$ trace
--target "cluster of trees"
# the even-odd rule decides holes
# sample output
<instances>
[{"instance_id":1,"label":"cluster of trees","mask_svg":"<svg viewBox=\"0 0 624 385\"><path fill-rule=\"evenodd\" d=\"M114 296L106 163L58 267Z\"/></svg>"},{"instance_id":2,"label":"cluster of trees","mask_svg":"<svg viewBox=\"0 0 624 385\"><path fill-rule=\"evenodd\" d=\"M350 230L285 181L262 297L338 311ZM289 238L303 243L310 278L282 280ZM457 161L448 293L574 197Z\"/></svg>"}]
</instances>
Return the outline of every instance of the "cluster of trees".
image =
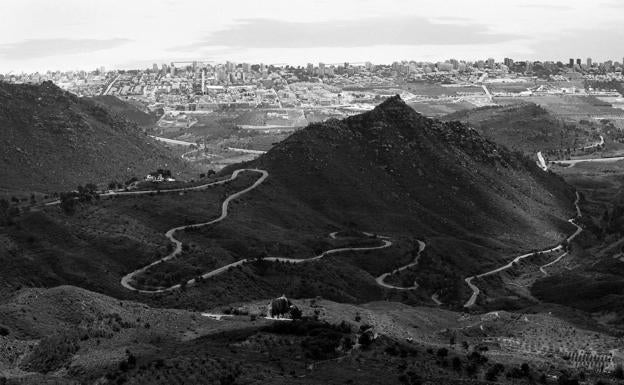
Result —
<instances>
[{"instance_id":1,"label":"cluster of trees","mask_svg":"<svg viewBox=\"0 0 624 385\"><path fill-rule=\"evenodd\" d=\"M154 172L152 172L149 174L155 177L159 176L161 176L164 178L171 178L172 176L172 174L170 170L168 169L158 169Z\"/></svg>"},{"instance_id":2,"label":"cluster of trees","mask_svg":"<svg viewBox=\"0 0 624 385\"><path fill-rule=\"evenodd\" d=\"M59 195L60 201L60 207L66 214L70 215L75 212L75 208L77 203L91 202L91 201L100 199L99 193L97 191L97 185L90 183L83 186L78 186L76 190L68 192L64 192Z\"/></svg>"},{"instance_id":3,"label":"cluster of trees","mask_svg":"<svg viewBox=\"0 0 624 385\"><path fill-rule=\"evenodd\" d=\"M33 350L22 360L20 367L22 370L46 373L57 370L63 366L79 349L78 336L74 334L60 334L46 337L41 340L39 344L35 346Z\"/></svg>"},{"instance_id":4,"label":"cluster of trees","mask_svg":"<svg viewBox=\"0 0 624 385\"><path fill-rule=\"evenodd\" d=\"M210 177L216 174L217 173L213 170L211 169L206 172L208 173L201 173L199 174L199 178L202 179L208 177Z\"/></svg>"}]
</instances>

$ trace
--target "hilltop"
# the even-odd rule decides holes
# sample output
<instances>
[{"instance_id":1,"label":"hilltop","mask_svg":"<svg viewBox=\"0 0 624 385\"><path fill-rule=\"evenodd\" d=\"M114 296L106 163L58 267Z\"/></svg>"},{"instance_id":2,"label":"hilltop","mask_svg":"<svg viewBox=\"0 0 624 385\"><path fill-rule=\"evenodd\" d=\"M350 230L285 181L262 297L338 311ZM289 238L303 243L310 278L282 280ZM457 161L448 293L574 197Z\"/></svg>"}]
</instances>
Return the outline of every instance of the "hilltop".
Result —
<instances>
[{"instance_id":1,"label":"hilltop","mask_svg":"<svg viewBox=\"0 0 624 385\"><path fill-rule=\"evenodd\" d=\"M592 125L589 121L584 125L574 122L567 122L555 116L550 112L542 107L533 103L526 102L502 106L491 106L455 112L441 118L444 122L459 121L474 128L485 137L503 145L510 149L532 154L540 151L545 152L579 148L587 145L587 143L599 139L596 134L592 135Z\"/></svg>"},{"instance_id":2,"label":"hilltop","mask_svg":"<svg viewBox=\"0 0 624 385\"><path fill-rule=\"evenodd\" d=\"M88 183L107 183L113 180L124 181L133 176L141 176L158 168L167 168L177 172L185 169L184 163L140 131L136 125L119 116L114 115L91 100L77 97L60 89L50 82L45 82L40 85L12 84L0 82L0 162L4 172L0 184L0 190L45 193L67 190Z\"/></svg>"}]
</instances>

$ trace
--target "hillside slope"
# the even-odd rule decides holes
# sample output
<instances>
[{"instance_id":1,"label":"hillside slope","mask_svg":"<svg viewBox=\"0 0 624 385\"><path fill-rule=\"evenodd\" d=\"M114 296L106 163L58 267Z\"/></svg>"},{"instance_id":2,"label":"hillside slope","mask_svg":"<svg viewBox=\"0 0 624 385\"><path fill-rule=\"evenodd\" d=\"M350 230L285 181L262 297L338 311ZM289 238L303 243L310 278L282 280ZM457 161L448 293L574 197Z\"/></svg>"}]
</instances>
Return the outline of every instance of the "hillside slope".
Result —
<instances>
[{"instance_id":1,"label":"hillside slope","mask_svg":"<svg viewBox=\"0 0 624 385\"><path fill-rule=\"evenodd\" d=\"M99 105L109 110L114 115L119 115L143 128L148 129L152 128L158 120L157 114L152 114L144 111L129 102L121 100L115 96L106 95L89 98Z\"/></svg>"},{"instance_id":2,"label":"hillside slope","mask_svg":"<svg viewBox=\"0 0 624 385\"><path fill-rule=\"evenodd\" d=\"M0 190L31 192L47 192L67 190L86 183L107 183L113 179L122 181L134 176L141 176L159 168L169 168L177 174L186 167L182 161L174 156L166 149L138 131L137 127L128 121L116 116L91 101L79 98L46 81L40 85L25 85L0 83L0 164L4 171L0 180Z\"/></svg>"},{"instance_id":3,"label":"hillside slope","mask_svg":"<svg viewBox=\"0 0 624 385\"><path fill-rule=\"evenodd\" d=\"M557 244L574 229L564 221L573 215L574 191L559 176L541 171L533 161L499 146L458 122L445 123L425 118L412 110L399 97L388 100L370 112L343 120L311 125L293 135L253 162L251 166L269 170L269 181L256 193L262 196L254 204L244 208L246 215L273 225L284 226L288 218L298 217L297 224L325 221L346 228L354 228L382 234L417 238L426 241L428 249L422 262L447 278L452 271L458 277L469 275L497 265L517 252ZM302 210L317 213L312 217L300 217Z\"/></svg>"},{"instance_id":4,"label":"hillside slope","mask_svg":"<svg viewBox=\"0 0 624 385\"><path fill-rule=\"evenodd\" d=\"M472 110L461 111L444 116L441 120L448 121L460 121L475 128L485 137L511 149L533 154L539 151L545 152L582 147L593 140L597 140L599 135L591 133L591 124L584 126L570 122L565 122L554 116L544 108L532 103L524 103L505 106L484 107Z\"/></svg>"}]
</instances>

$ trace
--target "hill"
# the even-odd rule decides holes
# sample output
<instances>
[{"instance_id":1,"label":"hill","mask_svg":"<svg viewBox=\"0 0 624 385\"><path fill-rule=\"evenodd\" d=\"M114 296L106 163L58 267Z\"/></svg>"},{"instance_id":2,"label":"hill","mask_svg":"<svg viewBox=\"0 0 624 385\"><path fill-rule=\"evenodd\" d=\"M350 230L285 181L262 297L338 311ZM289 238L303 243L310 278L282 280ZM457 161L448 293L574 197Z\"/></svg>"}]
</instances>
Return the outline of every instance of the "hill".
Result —
<instances>
[{"instance_id":1,"label":"hill","mask_svg":"<svg viewBox=\"0 0 624 385\"><path fill-rule=\"evenodd\" d=\"M142 176L159 168L168 168L177 173L185 169L184 163L165 148L138 131L137 126L118 116L114 116L107 110L90 100L79 98L58 88L49 81L39 85L11 84L0 82L0 163L4 171L0 180L0 191L44 192L63 191L88 183L107 183L113 180L124 181L133 176Z\"/></svg>"},{"instance_id":2,"label":"hill","mask_svg":"<svg viewBox=\"0 0 624 385\"><path fill-rule=\"evenodd\" d=\"M511 152L486 139L476 131L456 122L445 123L420 116L397 97L388 100L370 112L339 121L335 120L322 124L314 124L294 134L254 162L255 167L267 169L278 188L317 211L346 225L350 223L369 231L404 232L426 236L444 234L459 238L483 239L483 243L527 247L529 238L539 244L558 241L556 234L544 235L554 228L560 228L561 220L566 219L572 211L573 191L561 178L541 170L531 161L519 154ZM520 237L504 237L515 233Z\"/></svg>"},{"instance_id":3,"label":"hill","mask_svg":"<svg viewBox=\"0 0 624 385\"><path fill-rule=\"evenodd\" d=\"M555 245L575 229L565 220L573 215L574 191L557 176L542 171L533 162L496 145L460 123L445 123L423 117L395 97L368 113L338 121L311 125L297 132L248 166L266 169L270 176L257 188L232 202L228 218L216 225L181 233L180 238L189 248L183 257L168 263L166 272L155 268L151 280L169 276L170 284L245 258L263 256L306 259L342 245L334 242L327 234L349 229L391 236L394 246L383 250L337 254L315 262L300 265L252 263L183 290L146 300L157 306L200 308L232 302L285 294L296 297L320 296L342 302L363 302L389 298L412 303L430 302L431 294L438 292L443 303L462 304L471 293L462 279L497 267L523 251ZM65 215L57 206L24 215L6 229L7 238L0 246L6 251L4 280L7 293L20 285L33 286L76 285L119 297L132 298L142 297L119 286L120 277L167 254L168 243L163 235L168 229L185 224L200 223L214 218L223 198L250 185L252 178L205 190L186 194L122 197L79 205L74 216ZM427 243L417 267L410 269L420 289L398 292L381 288L374 278L410 263L418 252L418 240ZM223 171L226 175L242 164Z\"/></svg>"},{"instance_id":4,"label":"hill","mask_svg":"<svg viewBox=\"0 0 624 385\"><path fill-rule=\"evenodd\" d=\"M303 384L351 383L353 379L366 384L486 384L497 378L497 383L534 383L546 373L560 375L566 368L569 375L607 363L603 353L618 346L618 339L598 331L585 329L545 314L496 312L473 315L432 308L410 306L390 301L379 301L356 306L319 299L301 299L293 301L302 311L303 319L290 322L276 322L262 318L269 300L240 304L233 313L220 308L208 314L174 309L156 309L133 301L122 301L70 286L61 286L50 289L24 289L0 301L0 375L8 377L8 383L31 384L121 383L138 384L222 384L226 383ZM568 352L587 348L597 349L602 360L584 360L580 353L571 358ZM362 338L365 330L371 330L371 339ZM571 365L578 365L574 371L569 371Z\"/></svg>"},{"instance_id":5,"label":"hill","mask_svg":"<svg viewBox=\"0 0 624 385\"><path fill-rule=\"evenodd\" d=\"M140 127L146 129L152 129L158 120L158 116L152 113L146 112L133 104L110 95L103 95L90 98L97 104L109 110L114 115L119 115L127 120L135 123Z\"/></svg>"},{"instance_id":6,"label":"hill","mask_svg":"<svg viewBox=\"0 0 624 385\"><path fill-rule=\"evenodd\" d=\"M573 215L574 190L558 176L544 172L523 155L512 152L486 139L477 132L458 122L443 122L426 118L415 112L396 96L388 100L372 111L340 121L334 120L321 124L313 124L295 133L249 165L268 170L270 174L267 184L255 192L255 203L243 206L241 215L280 228L287 234L290 228L305 231L312 224L358 229L391 236L415 238L426 241L427 249L419 267L419 279L433 283L431 277L450 278L458 282L456 287L448 287L450 300L466 295L461 281L463 277L497 266L519 252L557 244L574 229L564 221ZM222 225L248 229L252 227L234 219ZM230 173L234 167L223 172Z\"/></svg>"},{"instance_id":7,"label":"hill","mask_svg":"<svg viewBox=\"0 0 624 385\"><path fill-rule=\"evenodd\" d=\"M485 107L472 110L459 111L442 117L443 121L460 121L478 130L484 137L501 144L511 149L533 154L540 151L545 153L549 152L583 147L593 140L597 140L598 135L591 131L595 129L589 121L586 125L563 121L540 106L525 102L525 103L502 106Z\"/></svg>"}]
</instances>

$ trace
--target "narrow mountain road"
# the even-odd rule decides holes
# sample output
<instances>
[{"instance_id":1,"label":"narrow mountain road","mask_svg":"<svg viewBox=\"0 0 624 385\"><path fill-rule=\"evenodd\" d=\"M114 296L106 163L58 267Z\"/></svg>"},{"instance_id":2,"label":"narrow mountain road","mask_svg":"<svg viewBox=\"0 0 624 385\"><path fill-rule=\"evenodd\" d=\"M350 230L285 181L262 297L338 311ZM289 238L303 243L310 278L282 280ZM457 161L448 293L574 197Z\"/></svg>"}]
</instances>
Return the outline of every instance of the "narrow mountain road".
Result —
<instances>
[{"instance_id":1,"label":"narrow mountain road","mask_svg":"<svg viewBox=\"0 0 624 385\"><path fill-rule=\"evenodd\" d=\"M480 278L495 274L508 269L520 261L535 254L535 252L528 253L518 256L508 263L495 269L478 275L466 278L465 281L472 291L472 294L468 301L464 304L464 307L473 307L480 293L479 289L472 281L476 278ZM575 223L574 222L574 218L567 220L577 228L573 234L566 238L567 243L571 241L582 232L582 228ZM578 217L583 216L578 205L581 196L576 191L576 198L574 203ZM540 251L542 253L548 253L561 250L563 249L562 244L553 248Z\"/></svg>"},{"instance_id":2,"label":"narrow mountain road","mask_svg":"<svg viewBox=\"0 0 624 385\"><path fill-rule=\"evenodd\" d=\"M417 254L413 261L406 265L396 269L391 272L385 273L376 278L377 284L383 287L391 289L402 290L413 290L418 288L419 286L417 282L414 282L414 285L409 287L401 287L392 285L385 283L385 279L389 276L393 274L398 273L402 271L418 264L422 252L425 248L426 244L418 239L419 249Z\"/></svg>"},{"instance_id":3,"label":"narrow mountain road","mask_svg":"<svg viewBox=\"0 0 624 385\"><path fill-rule=\"evenodd\" d=\"M596 163L601 162L605 163L610 162L615 162L619 161L624 160L624 156L617 157L594 158L582 159L560 160L550 161L550 163L563 165L567 165L571 167L575 166L576 164L585 162L592 163Z\"/></svg>"},{"instance_id":4,"label":"narrow mountain road","mask_svg":"<svg viewBox=\"0 0 624 385\"><path fill-rule=\"evenodd\" d=\"M178 255L182 252L182 243L173 236L177 231L189 228L198 228L213 224L221 221L228 216L228 208L231 201L258 187L269 176L268 171L256 169L236 169L233 173L229 180L236 179L239 174L246 171L260 173L261 177L250 186L229 196L223 201L221 215L217 218L207 222L191 225L175 227L167 231L164 235L176 245L174 251L165 257L128 274L121 279L121 285L127 289L137 291L144 293L157 293L180 288L181 285L175 285L169 288L162 288L154 290L139 290L130 285L130 281L135 276L160 263L170 260ZM191 188L187 190L197 189L202 186ZM223 183L226 181L216 182L212 184ZM204 275L209 277L210 272Z\"/></svg>"},{"instance_id":5,"label":"narrow mountain road","mask_svg":"<svg viewBox=\"0 0 624 385\"><path fill-rule=\"evenodd\" d=\"M600 162L615 161L624 159L624 157L603 158L581 159L554 161L546 162L541 151L537 152L538 161L538 165L543 171L548 171L548 163L563 164L573 166L577 163L580 163L585 161L590 162ZM598 147L604 145L604 137L600 134L600 141L595 143L588 146L582 147L574 150L585 150Z\"/></svg>"},{"instance_id":6,"label":"narrow mountain road","mask_svg":"<svg viewBox=\"0 0 624 385\"><path fill-rule=\"evenodd\" d=\"M178 190L182 191L197 190L211 185L223 183L234 179L242 172L247 171L261 173L261 177L249 187L227 197L222 204L222 212L218 218L204 223L175 227L167 231L165 235L175 246L174 250L167 256L138 269L122 277L121 284L126 289L145 294L155 294L180 289L182 285L178 284L167 287L160 287L149 290L139 289L133 286L131 282L138 275L159 264L172 259L182 253L182 242L175 238L175 232L191 228L199 228L217 223L227 218L229 205L231 201L254 189L264 182L269 175L267 171L256 169L240 169L235 171L229 179L200 186ZM381 241L380 246L360 247L346 247L328 250L312 258L300 259L273 257L267 257L263 260L274 262L284 262L296 264L314 261L337 253L365 251L384 249L392 246L393 242L387 237L364 232L365 236L375 237ZM208 272L201 275L202 280L225 273L231 268L239 266L245 263L254 261L256 259L243 259ZM380 285L387 288L403 290L416 289L418 285L407 288L393 286L384 283L384 279L391 273L386 273L377 278L376 282ZM425 242L419 241L419 252L414 261L407 265L397 269L393 272L401 271L417 264L419 256L425 247ZM334 232L328 235L333 239L338 239L338 232ZM196 283L196 278L187 281L185 285L192 285ZM116 193L110 195L120 195Z\"/></svg>"},{"instance_id":7,"label":"narrow mountain road","mask_svg":"<svg viewBox=\"0 0 624 385\"><path fill-rule=\"evenodd\" d=\"M565 252L556 259L555 260L544 265L540 266L539 270L545 275L543 276L548 276L548 274L545 268L555 264L568 254L569 253Z\"/></svg>"}]
</instances>

